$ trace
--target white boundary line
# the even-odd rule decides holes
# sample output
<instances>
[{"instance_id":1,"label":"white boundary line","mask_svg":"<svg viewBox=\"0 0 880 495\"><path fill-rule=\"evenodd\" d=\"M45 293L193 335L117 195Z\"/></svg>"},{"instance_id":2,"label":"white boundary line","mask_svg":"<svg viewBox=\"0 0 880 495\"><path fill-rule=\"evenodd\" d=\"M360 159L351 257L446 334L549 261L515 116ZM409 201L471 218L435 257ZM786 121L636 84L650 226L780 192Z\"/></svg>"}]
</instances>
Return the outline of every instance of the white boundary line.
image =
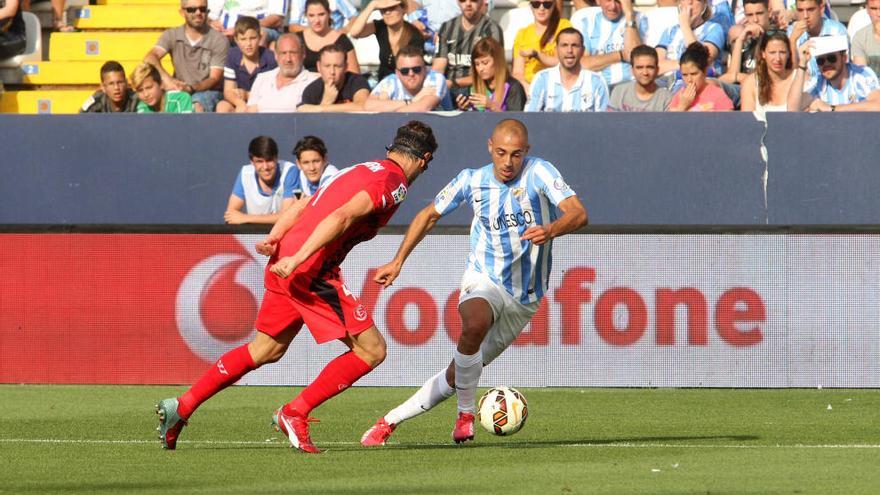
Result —
<instances>
[{"instance_id":1,"label":"white boundary line","mask_svg":"<svg viewBox=\"0 0 880 495\"><path fill-rule=\"evenodd\" d=\"M661 449L880 449L880 444L767 444L763 445L721 444L634 443L630 442L616 442L612 443L586 443L560 444L559 447L574 448L638 448ZM103 445L160 445L158 440L126 439L98 439L0 438L0 444L80 444ZM289 447L288 443L278 439L271 438L264 441L202 440L179 440L179 444L208 445L260 445ZM445 446L455 447L450 443L389 443L389 446L430 447ZM360 445L357 441L343 442L339 441L335 442L320 442L321 445ZM521 444L511 443L509 447L515 447ZM522 446L529 446L525 442ZM495 446L499 444L485 444Z\"/></svg>"}]
</instances>

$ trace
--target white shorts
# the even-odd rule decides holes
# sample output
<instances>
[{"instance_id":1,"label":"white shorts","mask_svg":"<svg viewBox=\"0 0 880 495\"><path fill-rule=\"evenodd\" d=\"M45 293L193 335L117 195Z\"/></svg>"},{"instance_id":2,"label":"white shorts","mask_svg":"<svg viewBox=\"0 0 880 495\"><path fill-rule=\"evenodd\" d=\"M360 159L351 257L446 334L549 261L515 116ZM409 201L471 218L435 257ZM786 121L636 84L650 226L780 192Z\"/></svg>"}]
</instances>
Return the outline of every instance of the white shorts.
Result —
<instances>
[{"instance_id":1,"label":"white shorts","mask_svg":"<svg viewBox=\"0 0 880 495\"><path fill-rule=\"evenodd\" d=\"M488 365L496 358L517 338L536 312L540 304L540 301L524 305L515 299L502 287L498 286L486 275L469 269L465 271L461 281L459 301L459 305L468 300L478 298L485 300L490 306L493 312L493 324L481 345L483 364Z\"/></svg>"}]
</instances>

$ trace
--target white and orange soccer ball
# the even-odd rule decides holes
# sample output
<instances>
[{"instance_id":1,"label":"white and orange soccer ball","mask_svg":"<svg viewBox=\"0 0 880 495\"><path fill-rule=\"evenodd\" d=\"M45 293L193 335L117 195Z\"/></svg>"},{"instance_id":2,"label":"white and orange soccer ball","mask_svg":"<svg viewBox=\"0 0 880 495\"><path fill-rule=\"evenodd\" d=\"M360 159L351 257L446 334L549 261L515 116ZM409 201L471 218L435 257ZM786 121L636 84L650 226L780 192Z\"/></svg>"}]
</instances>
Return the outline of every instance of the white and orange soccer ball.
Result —
<instances>
[{"instance_id":1,"label":"white and orange soccer ball","mask_svg":"<svg viewBox=\"0 0 880 495\"><path fill-rule=\"evenodd\" d=\"M503 386L498 386L490 389L480 398L478 406L478 418L481 425L489 432L499 436L508 436L520 431L524 425L528 416L528 407L525 397L515 389Z\"/></svg>"}]
</instances>

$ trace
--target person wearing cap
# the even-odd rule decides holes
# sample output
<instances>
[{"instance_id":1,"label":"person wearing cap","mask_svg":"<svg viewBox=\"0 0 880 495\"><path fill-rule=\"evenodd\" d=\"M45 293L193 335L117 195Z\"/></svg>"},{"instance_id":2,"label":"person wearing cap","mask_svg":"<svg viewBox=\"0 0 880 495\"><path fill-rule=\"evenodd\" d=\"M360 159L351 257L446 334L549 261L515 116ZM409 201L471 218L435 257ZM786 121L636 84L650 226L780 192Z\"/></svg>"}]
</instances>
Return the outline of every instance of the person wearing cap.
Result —
<instances>
[{"instance_id":1,"label":"person wearing cap","mask_svg":"<svg viewBox=\"0 0 880 495\"><path fill-rule=\"evenodd\" d=\"M789 25L787 29L788 36L796 55L800 47L810 39L822 36L846 35L847 31L845 26L839 22L823 15L827 0L796 0L797 21ZM815 60L811 57L808 61L794 60L802 66L806 62L811 84L815 84L817 75L819 71Z\"/></svg>"},{"instance_id":2,"label":"person wearing cap","mask_svg":"<svg viewBox=\"0 0 880 495\"><path fill-rule=\"evenodd\" d=\"M400 49L396 57L396 67L394 73L382 79L373 90L364 105L364 110L368 111L389 112L425 112L435 110L452 110L452 105L445 77L441 74L426 67L421 47L407 45Z\"/></svg>"},{"instance_id":3,"label":"person wearing cap","mask_svg":"<svg viewBox=\"0 0 880 495\"><path fill-rule=\"evenodd\" d=\"M848 39L845 35L814 38L800 47L800 60L788 99L788 111L806 110L811 111L857 111L876 110L874 103L880 100L880 82L873 70L868 67L854 64L848 61L847 51ZM815 59L819 69L815 84L804 85L806 65L803 61L808 60L811 56ZM867 100L871 101L867 104L857 105Z\"/></svg>"}]
</instances>

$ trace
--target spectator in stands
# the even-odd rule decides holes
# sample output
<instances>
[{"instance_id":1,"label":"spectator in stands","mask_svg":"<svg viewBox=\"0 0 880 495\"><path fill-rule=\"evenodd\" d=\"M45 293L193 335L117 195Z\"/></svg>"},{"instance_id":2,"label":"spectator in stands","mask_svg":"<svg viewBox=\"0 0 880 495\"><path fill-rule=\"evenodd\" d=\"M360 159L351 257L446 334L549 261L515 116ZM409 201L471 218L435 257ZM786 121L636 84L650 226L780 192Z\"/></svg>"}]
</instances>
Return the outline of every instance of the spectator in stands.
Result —
<instances>
[{"instance_id":1,"label":"spectator in stands","mask_svg":"<svg viewBox=\"0 0 880 495\"><path fill-rule=\"evenodd\" d=\"M800 46L800 61L814 59L819 69L816 84L804 87L806 67L805 62L800 62L788 96L788 110L793 111L805 110L817 112L832 111L877 111L876 104L880 96L880 83L876 74L868 67L850 63L847 56L848 40L847 35L814 38Z\"/></svg>"},{"instance_id":2,"label":"spectator in stands","mask_svg":"<svg viewBox=\"0 0 880 495\"><path fill-rule=\"evenodd\" d=\"M379 49L379 55L380 63L377 78L382 80L389 76L394 75L396 58L399 51L406 46L418 47L421 51L423 44L423 39L418 29L404 20L405 0L371 0L353 22L350 27L349 34L355 38L363 38L375 34ZM374 10L379 10L383 19L368 22L369 17Z\"/></svg>"},{"instance_id":3,"label":"spectator in stands","mask_svg":"<svg viewBox=\"0 0 880 495\"><path fill-rule=\"evenodd\" d=\"M730 29L731 38L730 58L726 72L718 79L729 84L739 84L750 74L755 70L758 55L755 48L764 34L771 30L771 21L768 0L743 0L743 7L745 15L743 24L738 25L738 29Z\"/></svg>"},{"instance_id":4,"label":"spectator in stands","mask_svg":"<svg viewBox=\"0 0 880 495\"><path fill-rule=\"evenodd\" d=\"M196 112L213 112L217 104L222 98L222 80L229 44L226 38L207 24L207 0L181 0L180 14L186 19L184 25L166 30L160 37L157 43L146 56L144 61L156 67L161 75L164 89L169 90L183 91L191 95ZM167 54L171 55L175 75L168 74L162 66L161 59Z\"/></svg>"},{"instance_id":5,"label":"spectator in stands","mask_svg":"<svg viewBox=\"0 0 880 495\"><path fill-rule=\"evenodd\" d=\"M278 147L273 138L266 136L258 136L251 140L248 149L250 163L243 166L237 175L224 216L225 222L229 224L242 224L246 223L273 224L277 221L281 213L294 203L301 192L298 169L295 165L287 161L278 161Z\"/></svg>"},{"instance_id":6,"label":"spectator in stands","mask_svg":"<svg viewBox=\"0 0 880 495\"><path fill-rule=\"evenodd\" d=\"M5 3L0 1L0 60L11 58L24 53L26 46L26 37L25 24L22 15L22 6L19 0L5 0Z\"/></svg>"},{"instance_id":7,"label":"spectator in stands","mask_svg":"<svg viewBox=\"0 0 880 495\"><path fill-rule=\"evenodd\" d=\"M710 61L710 51L704 44L695 41L689 45L681 57L680 64L682 77L685 84L681 89L674 94L667 110L674 112L693 111L729 111L734 109L733 102L719 86L708 82L707 77Z\"/></svg>"},{"instance_id":8,"label":"spectator in stands","mask_svg":"<svg viewBox=\"0 0 880 495\"><path fill-rule=\"evenodd\" d=\"M786 111L788 95L795 76L789 41L784 31L774 31L766 33L761 39L758 48L757 67L753 73L748 75L742 82L741 99L741 110L762 112L773 111Z\"/></svg>"},{"instance_id":9,"label":"spectator in stands","mask_svg":"<svg viewBox=\"0 0 880 495\"><path fill-rule=\"evenodd\" d=\"M348 0L329 0L328 3L330 11L330 29L348 32L351 22L358 14L357 8ZM292 0L288 17L290 23L288 27L289 32L299 32L305 30L309 25L306 13L306 0Z\"/></svg>"},{"instance_id":10,"label":"spectator in stands","mask_svg":"<svg viewBox=\"0 0 880 495\"><path fill-rule=\"evenodd\" d=\"M260 45L260 24L254 17L240 16L235 24L235 39L236 45L229 49L226 64L224 68L224 99L216 106L216 111L224 113L233 112L243 113L247 111L247 102L250 91L257 76L261 73L277 68L274 52Z\"/></svg>"},{"instance_id":11,"label":"spectator in stands","mask_svg":"<svg viewBox=\"0 0 880 495\"><path fill-rule=\"evenodd\" d=\"M408 45L401 48L397 56L395 73L381 80L373 90L365 104L365 110L369 111L392 112L423 112L435 110L451 110L452 106L444 76L427 68L424 61L424 54L420 47Z\"/></svg>"},{"instance_id":12,"label":"spectator in stands","mask_svg":"<svg viewBox=\"0 0 880 495\"><path fill-rule=\"evenodd\" d=\"M867 0L866 9L871 20L871 25L867 26L856 32L852 39L852 62L858 65L865 65L869 67L876 73L880 74L880 0Z\"/></svg>"},{"instance_id":13,"label":"spectator in stands","mask_svg":"<svg viewBox=\"0 0 880 495\"><path fill-rule=\"evenodd\" d=\"M500 26L487 15L483 13L485 0L459 0L462 14L448 21L441 26L438 36L438 41L432 64L432 70L444 74L453 99L467 92L467 88L475 82L471 77L472 52L477 42L484 38L490 37L495 39L503 45L503 35Z\"/></svg>"},{"instance_id":14,"label":"spectator in stands","mask_svg":"<svg viewBox=\"0 0 880 495\"><path fill-rule=\"evenodd\" d=\"M302 44L298 36L293 33L287 33L278 38L275 53L278 68L259 74L254 82L248 101L248 112L294 112L301 102L303 92L308 85L319 78L318 74L303 69L303 62L304 56Z\"/></svg>"},{"instance_id":15,"label":"spectator in stands","mask_svg":"<svg viewBox=\"0 0 880 495\"><path fill-rule=\"evenodd\" d=\"M427 15L429 26L427 27L438 33L442 24L460 15L461 11L457 0L421 0L422 7L427 11ZM493 0L484 2L484 14L488 15L491 10L488 4Z\"/></svg>"},{"instance_id":16,"label":"spectator in stands","mask_svg":"<svg viewBox=\"0 0 880 495\"><path fill-rule=\"evenodd\" d=\"M282 32L287 16L287 0L259 0L239 1L209 0L209 24L212 28L233 41L236 34L235 28L239 18L248 17L257 19L260 29L258 29L260 46L266 47L275 42Z\"/></svg>"},{"instance_id":17,"label":"spectator in stands","mask_svg":"<svg viewBox=\"0 0 880 495\"><path fill-rule=\"evenodd\" d=\"M346 70L346 55L342 48L335 44L331 44L321 48L318 69L320 77L307 86L303 92L302 105L298 107L297 112L349 112L363 110L364 104L370 93L369 85L366 79L359 73Z\"/></svg>"},{"instance_id":18,"label":"spectator in stands","mask_svg":"<svg viewBox=\"0 0 880 495\"><path fill-rule=\"evenodd\" d=\"M131 81L140 101L137 105L137 113L193 113L193 102L188 92L173 90L167 91L163 89L159 72L153 64L141 63L136 67L131 75Z\"/></svg>"},{"instance_id":19,"label":"spectator in stands","mask_svg":"<svg viewBox=\"0 0 880 495\"><path fill-rule=\"evenodd\" d=\"M294 147L293 152L297 159L296 165L299 171L299 182L300 190L296 193L297 197L310 197L330 178L337 173L338 169L327 161L327 150L323 141L319 137L308 135L299 140Z\"/></svg>"},{"instance_id":20,"label":"spectator in stands","mask_svg":"<svg viewBox=\"0 0 880 495\"><path fill-rule=\"evenodd\" d=\"M584 68L601 73L607 85L611 87L619 83L632 80L633 76L630 63L632 49L642 44L643 36L647 35L647 20L634 12L632 0L599 0L601 13L591 17L586 17L582 26L573 26L583 33L585 41L585 53L581 63Z\"/></svg>"},{"instance_id":21,"label":"spectator in stands","mask_svg":"<svg viewBox=\"0 0 880 495\"><path fill-rule=\"evenodd\" d=\"M303 43L305 53L304 66L307 70L314 72L318 70L319 52L323 47L333 44L338 45L345 55L346 70L353 72L361 72L353 44L347 35L338 30L332 29L330 25L330 9L328 0L306 0L306 17L309 25L303 30L297 33Z\"/></svg>"},{"instance_id":22,"label":"spectator in stands","mask_svg":"<svg viewBox=\"0 0 880 495\"><path fill-rule=\"evenodd\" d=\"M77 31L75 27L69 24L67 17L66 0L50 0L53 17L53 29L60 32L72 32Z\"/></svg>"},{"instance_id":23,"label":"spectator in stands","mask_svg":"<svg viewBox=\"0 0 880 495\"><path fill-rule=\"evenodd\" d=\"M634 80L616 85L611 93L608 110L629 112L636 111L650 111L661 112L667 110L672 94L668 89L658 87L656 80L659 73L659 57L655 48L645 45L640 45L632 49L631 56L631 70Z\"/></svg>"},{"instance_id":24,"label":"spectator in stands","mask_svg":"<svg viewBox=\"0 0 880 495\"><path fill-rule=\"evenodd\" d=\"M456 99L456 103L459 109L463 110L500 112L501 111L522 111L526 101L525 90L519 81L511 76L508 70L502 43L494 38L487 37L480 40L475 44L470 57L471 62L470 77L473 82L468 95L459 94Z\"/></svg>"},{"instance_id":25,"label":"spectator in stands","mask_svg":"<svg viewBox=\"0 0 880 495\"><path fill-rule=\"evenodd\" d=\"M136 95L129 87L123 66L115 61L108 61L103 64L100 70L101 84L101 89L88 98L81 108L79 113L100 113L133 112L137 111L138 100Z\"/></svg>"},{"instance_id":26,"label":"spectator in stands","mask_svg":"<svg viewBox=\"0 0 880 495\"><path fill-rule=\"evenodd\" d=\"M558 61L556 54L556 40L559 33L564 29L572 27L569 19L562 19L556 2L549 0L531 0L530 4L535 22L518 31L513 46L513 57L512 72L514 77L518 79L529 93L529 85L536 74L543 69L556 65Z\"/></svg>"},{"instance_id":27,"label":"spectator in stands","mask_svg":"<svg viewBox=\"0 0 880 495\"><path fill-rule=\"evenodd\" d=\"M679 69L680 58L688 46L695 42L700 42L707 48L709 55L709 65L715 77L722 75L720 59L725 45L725 33L721 25L710 20L712 16L712 10L705 0L679 0L679 20L678 24L666 30L662 36L656 48L660 57L660 75L672 74Z\"/></svg>"},{"instance_id":28,"label":"spectator in stands","mask_svg":"<svg viewBox=\"0 0 880 495\"><path fill-rule=\"evenodd\" d=\"M796 0L797 21L788 26L788 32L790 43L795 51L795 58L794 62L803 65L802 61L798 60L799 48L811 38L822 36L847 35L846 27L840 23L823 15L825 7L825 0ZM809 85L814 85L817 81L819 70L815 58L810 58L807 65Z\"/></svg>"},{"instance_id":29,"label":"spectator in stands","mask_svg":"<svg viewBox=\"0 0 880 495\"><path fill-rule=\"evenodd\" d=\"M561 30L555 42L558 61L558 65L538 72L533 79L530 96L524 111L539 112L591 112L605 111L608 103L608 91L604 79L598 73L582 68L580 62L584 54L583 36L578 30L571 27Z\"/></svg>"}]
</instances>

